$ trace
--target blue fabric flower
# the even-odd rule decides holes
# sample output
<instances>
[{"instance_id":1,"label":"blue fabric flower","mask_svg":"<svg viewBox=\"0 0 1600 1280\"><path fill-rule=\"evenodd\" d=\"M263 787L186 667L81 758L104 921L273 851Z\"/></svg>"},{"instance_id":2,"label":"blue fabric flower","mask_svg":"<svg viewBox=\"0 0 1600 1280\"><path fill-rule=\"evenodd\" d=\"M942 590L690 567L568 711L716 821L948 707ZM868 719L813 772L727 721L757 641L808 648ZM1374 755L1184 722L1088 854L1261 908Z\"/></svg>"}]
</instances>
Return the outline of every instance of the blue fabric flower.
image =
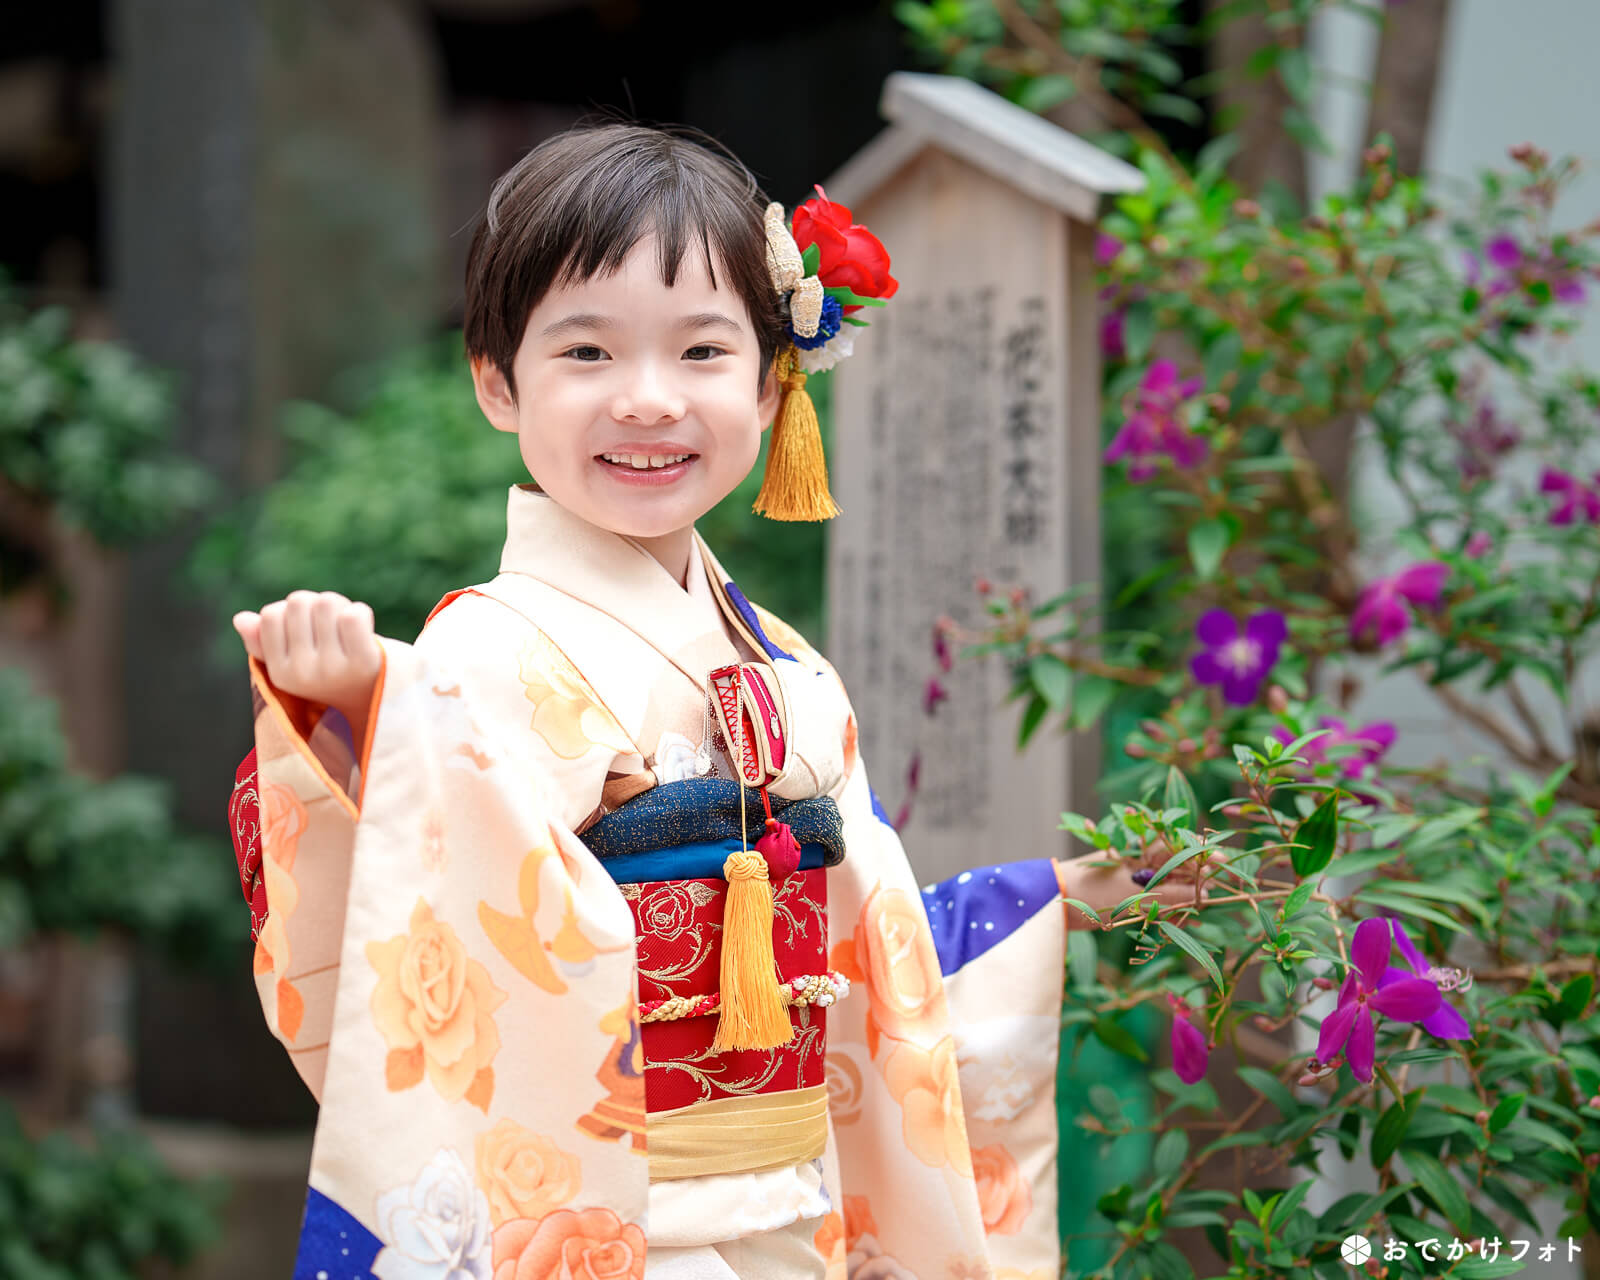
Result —
<instances>
[{"instance_id":1,"label":"blue fabric flower","mask_svg":"<svg viewBox=\"0 0 1600 1280\"><path fill-rule=\"evenodd\" d=\"M842 321L842 307L836 296L824 295L817 332L812 337L804 337L795 333L791 322L789 329L791 339L797 347L807 350L819 348L839 332Z\"/></svg>"}]
</instances>

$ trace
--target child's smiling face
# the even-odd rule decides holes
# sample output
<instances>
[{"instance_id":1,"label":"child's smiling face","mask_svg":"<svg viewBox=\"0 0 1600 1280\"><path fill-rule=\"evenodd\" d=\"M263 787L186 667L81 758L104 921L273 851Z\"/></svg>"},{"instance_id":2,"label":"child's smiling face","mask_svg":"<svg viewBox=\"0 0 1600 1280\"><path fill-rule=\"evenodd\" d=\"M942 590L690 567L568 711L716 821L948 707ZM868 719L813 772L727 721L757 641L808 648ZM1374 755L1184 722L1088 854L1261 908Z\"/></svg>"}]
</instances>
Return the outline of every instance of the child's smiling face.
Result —
<instances>
[{"instance_id":1,"label":"child's smiling face","mask_svg":"<svg viewBox=\"0 0 1600 1280\"><path fill-rule=\"evenodd\" d=\"M663 283L656 238L646 235L635 244L617 271L552 287L532 310L513 362L516 397L492 360L476 361L473 372L479 403L495 428L518 433L522 458L541 488L560 505L593 525L640 540L675 574L686 564L692 525L742 482L758 458L761 434L775 416L779 391L771 371L761 378L757 335L739 294L714 285L704 257L696 248L684 253L672 287ZM664 466L637 464L683 457Z\"/></svg>"}]
</instances>

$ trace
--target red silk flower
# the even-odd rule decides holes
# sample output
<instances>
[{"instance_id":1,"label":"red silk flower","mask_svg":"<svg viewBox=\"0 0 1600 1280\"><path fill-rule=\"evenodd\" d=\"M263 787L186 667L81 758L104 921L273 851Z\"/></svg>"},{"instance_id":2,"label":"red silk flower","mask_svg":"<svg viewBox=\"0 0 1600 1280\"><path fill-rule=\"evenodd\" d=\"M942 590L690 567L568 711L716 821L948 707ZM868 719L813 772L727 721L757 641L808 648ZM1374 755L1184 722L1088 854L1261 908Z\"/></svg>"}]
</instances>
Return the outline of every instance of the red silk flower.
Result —
<instances>
[{"instance_id":1,"label":"red silk flower","mask_svg":"<svg viewBox=\"0 0 1600 1280\"><path fill-rule=\"evenodd\" d=\"M882 243L864 226L852 223L851 209L828 200L819 184L816 197L807 200L795 209L792 220L793 236L802 253L813 243L819 248L818 276L824 287L844 287L863 297L887 299L895 294L899 283L889 274L890 258ZM844 306L845 314L861 309L856 306Z\"/></svg>"}]
</instances>

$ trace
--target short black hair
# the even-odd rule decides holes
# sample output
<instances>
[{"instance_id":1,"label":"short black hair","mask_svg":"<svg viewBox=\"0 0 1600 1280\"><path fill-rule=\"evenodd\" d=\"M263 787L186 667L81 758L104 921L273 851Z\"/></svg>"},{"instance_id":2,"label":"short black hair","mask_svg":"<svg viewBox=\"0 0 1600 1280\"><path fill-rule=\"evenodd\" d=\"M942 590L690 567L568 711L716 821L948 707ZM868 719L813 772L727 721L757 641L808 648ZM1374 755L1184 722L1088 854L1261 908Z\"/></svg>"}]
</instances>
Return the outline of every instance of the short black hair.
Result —
<instances>
[{"instance_id":1,"label":"short black hair","mask_svg":"<svg viewBox=\"0 0 1600 1280\"><path fill-rule=\"evenodd\" d=\"M512 365L530 314L551 288L617 270L642 236L657 236L662 281L672 287L686 251L697 241L714 285L720 264L727 286L743 300L757 337L763 379L783 337L784 323L766 259L764 212L768 202L750 170L712 139L688 130L610 123L577 127L541 143L496 181L467 256L464 318L465 346L471 360L492 359L516 395Z\"/></svg>"}]
</instances>

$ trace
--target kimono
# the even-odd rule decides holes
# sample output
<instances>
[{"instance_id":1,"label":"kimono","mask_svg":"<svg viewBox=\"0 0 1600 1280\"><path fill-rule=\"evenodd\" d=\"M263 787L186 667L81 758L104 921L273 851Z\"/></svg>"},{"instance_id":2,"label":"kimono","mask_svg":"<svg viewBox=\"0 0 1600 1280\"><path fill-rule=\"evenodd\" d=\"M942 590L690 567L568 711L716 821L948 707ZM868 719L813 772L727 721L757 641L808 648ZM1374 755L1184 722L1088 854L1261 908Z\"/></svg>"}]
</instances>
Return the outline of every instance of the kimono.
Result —
<instances>
[{"instance_id":1,"label":"kimono","mask_svg":"<svg viewBox=\"0 0 1600 1280\"><path fill-rule=\"evenodd\" d=\"M836 671L802 636L744 596L697 534L685 587L636 542L585 523L531 485L509 493L507 539L498 576L445 597L413 645L387 639L364 742L353 743L324 708L278 690L252 660L256 769L235 790L235 820L259 830L259 865L243 869L256 923L255 979L267 1022L320 1104L296 1277L422 1280L725 1276L1052 1280L1058 1275L1054 1089L1067 922L1051 859L982 866L922 889L858 755L856 717ZM770 685L772 729L788 742L770 804L793 829L802 860L771 883L775 973L789 995L793 1038L779 1048L712 1052L725 850L756 843L763 802L736 782L710 710L708 673L741 662Z\"/></svg>"}]
</instances>

